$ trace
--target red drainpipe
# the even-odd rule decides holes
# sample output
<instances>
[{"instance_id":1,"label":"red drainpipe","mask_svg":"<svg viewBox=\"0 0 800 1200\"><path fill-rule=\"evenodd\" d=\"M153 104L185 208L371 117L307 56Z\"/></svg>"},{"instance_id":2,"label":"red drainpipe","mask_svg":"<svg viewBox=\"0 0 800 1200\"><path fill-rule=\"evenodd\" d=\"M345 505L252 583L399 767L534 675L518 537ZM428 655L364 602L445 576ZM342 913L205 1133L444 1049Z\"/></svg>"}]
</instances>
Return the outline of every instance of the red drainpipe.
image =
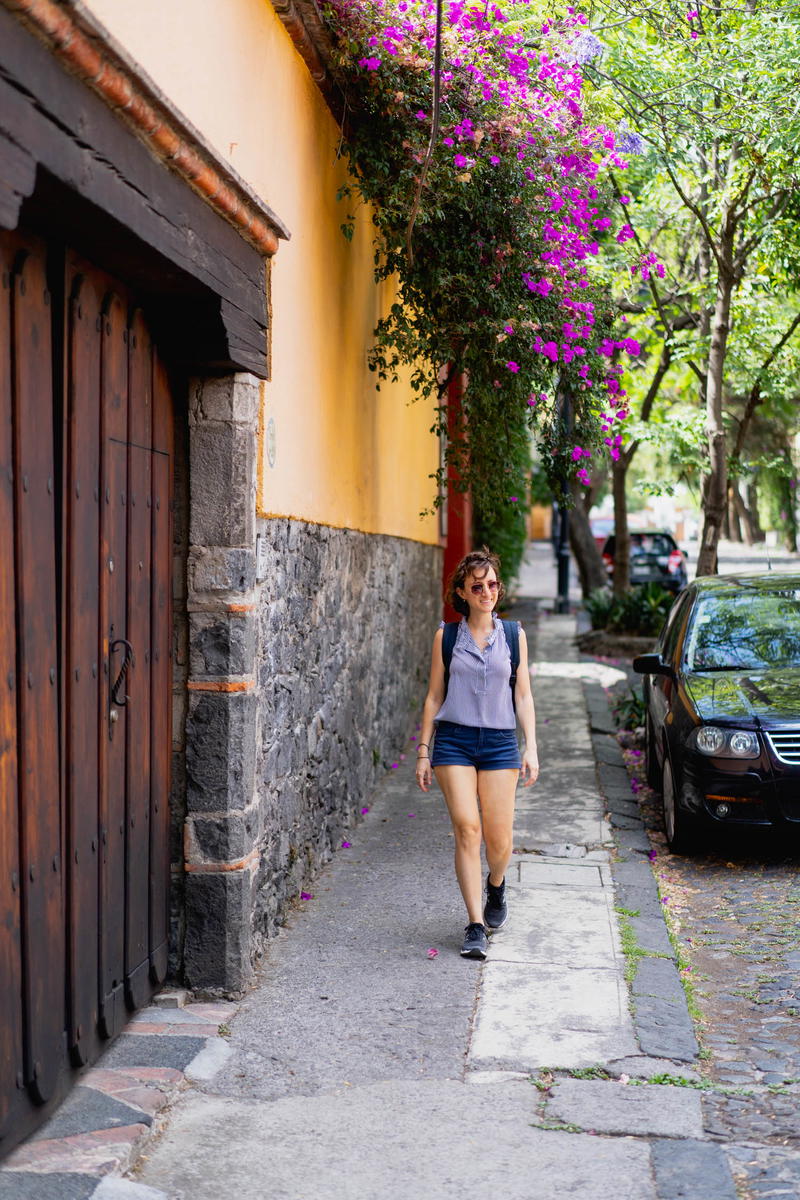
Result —
<instances>
[{"instance_id":1,"label":"red drainpipe","mask_svg":"<svg viewBox=\"0 0 800 1200\"><path fill-rule=\"evenodd\" d=\"M449 463L447 473L446 533L444 543L443 588L459 561L472 550L472 502L469 494L458 490L455 485L459 477L453 465ZM459 375L452 379L448 387L447 397L448 413L448 436L453 440L460 436L462 401L464 390L464 375ZM444 621L459 620L459 614L449 605L444 604L443 609Z\"/></svg>"}]
</instances>

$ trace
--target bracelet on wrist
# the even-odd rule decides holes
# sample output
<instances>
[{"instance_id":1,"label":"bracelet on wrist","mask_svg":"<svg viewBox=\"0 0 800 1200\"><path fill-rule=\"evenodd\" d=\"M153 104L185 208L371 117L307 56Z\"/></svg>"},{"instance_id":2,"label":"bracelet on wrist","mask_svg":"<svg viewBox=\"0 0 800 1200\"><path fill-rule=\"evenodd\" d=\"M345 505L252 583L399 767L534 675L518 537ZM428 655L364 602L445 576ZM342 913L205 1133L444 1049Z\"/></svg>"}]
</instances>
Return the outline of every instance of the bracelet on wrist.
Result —
<instances>
[{"instance_id":1,"label":"bracelet on wrist","mask_svg":"<svg viewBox=\"0 0 800 1200\"><path fill-rule=\"evenodd\" d=\"M431 756L427 755L416 755L417 761L429 760Z\"/></svg>"},{"instance_id":2,"label":"bracelet on wrist","mask_svg":"<svg viewBox=\"0 0 800 1200\"><path fill-rule=\"evenodd\" d=\"M419 743L417 748L419 749L423 747L424 747L429 749L430 748L429 744L425 743Z\"/></svg>"}]
</instances>

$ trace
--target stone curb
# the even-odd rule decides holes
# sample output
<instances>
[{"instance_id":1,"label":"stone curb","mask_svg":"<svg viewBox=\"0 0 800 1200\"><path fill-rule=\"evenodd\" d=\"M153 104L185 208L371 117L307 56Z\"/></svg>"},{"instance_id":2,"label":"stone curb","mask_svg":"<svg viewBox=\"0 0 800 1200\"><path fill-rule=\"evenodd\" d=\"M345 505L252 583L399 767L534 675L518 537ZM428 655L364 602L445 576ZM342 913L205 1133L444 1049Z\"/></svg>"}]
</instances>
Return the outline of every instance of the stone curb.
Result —
<instances>
[{"instance_id":1,"label":"stone curb","mask_svg":"<svg viewBox=\"0 0 800 1200\"><path fill-rule=\"evenodd\" d=\"M220 1025L228 1022L238 1006L225 1002L186 1004L181 1000L175 1005L156 1002L137 1013L95 1066L87 1070L46 1124L14 1150L0 1165L0 1200L162 1200L163 1193L120 1178L133 1167L161 1126L162 1116L188 1079L206 1080L228 1055L228 1042L217 1033Z\"/></svg>"},{"instance_id":2,"label":"stone curb","mask_svg":"<svg viewBox=\"0 0 800 1200\"><path fill-rule=\"evenodd\" d=\"M621 750L611 732L614 727L606 694L600 684L584 682L584 694L588 711L600 789L606 801L612 834L618 858L611 866L617 906L639 914L628 919L638 944L645 956L639 962L631 991L634 1027L643 1054L686 1063L697 1061L699 1049L668 933L656 879L647 857L650 844L637 802L630 789L629 778Z\"/></svg>"}]
</instances>

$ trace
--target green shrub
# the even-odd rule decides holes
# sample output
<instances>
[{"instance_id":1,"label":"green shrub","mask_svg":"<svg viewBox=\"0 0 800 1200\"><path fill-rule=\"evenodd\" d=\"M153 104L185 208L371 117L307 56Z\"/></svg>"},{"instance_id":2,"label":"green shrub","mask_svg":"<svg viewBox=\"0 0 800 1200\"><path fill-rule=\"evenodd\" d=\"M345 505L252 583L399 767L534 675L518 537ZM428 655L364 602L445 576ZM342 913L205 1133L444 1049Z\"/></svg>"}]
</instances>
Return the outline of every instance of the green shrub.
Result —
<instances>
[{"instance_id":1,"label":"green shrub","mask_svg":"<svg viewBox=\"0 0 800 1200\"><path fill-rule=\"evenodd\" d=\"M584 600L584 607L590 619L593 629L606 629L612 632L645 637L656 637L661 629L674 599L674 595L656 583L650 583L641 587L633 588L621 597L614 596L610 589L596 589Z\"/></svg>"},{"instance_id":2,"label":"green shrub","mask_svg":"<svg viewBox=\"0 0 800 1200\"><path fill-rule=\"evenodd\" d=\"M645 706L642 693L634 688L630 688L628 694L617 699L612 706L612 712L615 723L618 728L631 730L643 726L645 722Z\"/></svg>"},{"instance_id":3,"label":"green shrub","mask_svg":"<svg viewBox=\"0 0 800 1200\"><path fill-rule=\"evenodd\" d=\"M592 629L605 629L608 624L611 611L614 605L614 596L610 589L601 587L593 590L583 601L583 606L590 620Z\"/></svg>"}]
</instances>

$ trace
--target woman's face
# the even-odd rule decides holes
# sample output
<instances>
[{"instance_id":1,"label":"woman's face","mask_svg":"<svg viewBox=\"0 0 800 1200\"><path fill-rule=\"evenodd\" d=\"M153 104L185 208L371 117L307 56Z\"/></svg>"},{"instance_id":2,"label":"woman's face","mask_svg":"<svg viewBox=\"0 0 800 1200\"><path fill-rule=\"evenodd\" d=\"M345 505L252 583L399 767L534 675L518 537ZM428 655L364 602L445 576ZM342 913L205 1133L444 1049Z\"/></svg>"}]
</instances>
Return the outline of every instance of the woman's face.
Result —
<instances>
[{"instance_id":1,"label":"woman's face","mask_svg":"<svg viewBox=\"0 0 800 1200\"><path fill-rule=\"evenodd\" d=\"M466 576L464 587L457 590L459 596L465 600L470 610L470 615L474 615L492 612L496 603L499 585L494 567L489 566L481 570L480 568Z\"/></svg>"}]
</instances>

